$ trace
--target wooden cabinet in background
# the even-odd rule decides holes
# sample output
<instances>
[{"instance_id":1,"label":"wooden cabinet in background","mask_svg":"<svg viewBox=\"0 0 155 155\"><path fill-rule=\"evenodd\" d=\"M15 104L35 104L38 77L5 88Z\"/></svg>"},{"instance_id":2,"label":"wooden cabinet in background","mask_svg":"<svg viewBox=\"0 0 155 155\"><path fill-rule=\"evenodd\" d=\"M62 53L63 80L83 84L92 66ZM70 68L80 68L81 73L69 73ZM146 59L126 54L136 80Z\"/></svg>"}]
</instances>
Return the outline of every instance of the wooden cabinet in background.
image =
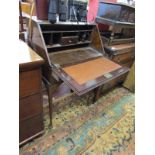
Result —
<instances>
[{"instance_id":1,"label":"wooden cabinet in background","mask_svg":"<svg viewBox=\"0 0 155 155\"><path fill-rule=\"evenodd\" d=\"M122 66L131 67L131 66L133 63L135 59L135 44L133 43L128 43L126 44L121 44L115 45L105 46L104 48L110 59L115 62L121 65Z\"/></svg>"},{"instance_id":2,"label":"wooden cabinet in background","mask_svg":"<svg viewBox=\"0 0 155 155\"><path fill-rule=\"evenodd\" d=\"M103 2L99 2L99 7L98 12L96 17L96 21L99 25L99 28L101 36L104 46L105 51L108 57L113 61L121 65L122 66L129 67L133 64L135 57L135 7L124 4L115 3Z\"/></svg>"},{"instance_id":3,"label":"wooden cabinet in background","mask_svg":"<svg viewBox=\"0 0 155 155\"><path fill-rule=\"evenodd\" d=\"M41 74L41 66L43 63L43 59L35 53L32 49L27 46L24 42L20 41L19 66L19 141L20 145L21 145L34 138L40 135L44 132L43 119L43 103L41 87L42 87Z\"/></svg>"}]
</instances>

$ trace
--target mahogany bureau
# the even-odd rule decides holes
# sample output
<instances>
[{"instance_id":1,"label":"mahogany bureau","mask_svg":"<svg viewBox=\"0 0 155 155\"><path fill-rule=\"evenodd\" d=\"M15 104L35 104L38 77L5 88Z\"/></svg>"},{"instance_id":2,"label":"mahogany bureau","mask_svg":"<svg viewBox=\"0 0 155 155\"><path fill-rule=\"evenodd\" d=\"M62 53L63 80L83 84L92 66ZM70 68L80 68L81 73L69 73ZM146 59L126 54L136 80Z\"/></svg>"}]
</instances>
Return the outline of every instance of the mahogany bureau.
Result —
<instances>
[{"instance_id":1,"label":"mahogany bureau","mask_svg":"<svg viewBox=\"0 0 155 155\"><path fill-rule=\"evenodd\" d=\"M94 95L93 100L94 103L100 96L100 90L103 85L108 85L109 82L114 81L113 83L118 83L124 79L128 72L129 68L120 65L108 59L105 54L104 48L98 28L96 24L89 23L83 22L58 22L52 25L50 22L46 21L37 20L36 18L32 18L32 32L34 34L30 37L29 44L38 54L44 58L45 62L43 66L43 80L47 89L49 102L49 106L50 122L49 127L52 126L52 113L54 108L53 101L53 95L59 88L63 82L67 86L78 96L83 96L92 91ZM87 100L89 104L89 96ZM111 86L113 84L109 84Z\"/></svg>"},{"instance_id":2,"label":"mahogany bureau","mask_svg":"<svg viewBox=\"0 0 155 155\"><path fill-rule=\"evenodd\" d=\"M21 41L19 43L20 47L19 58L19 145L21 145L41 134L44 132L43 119L43 105L41 88L42 84L41 77L41 66L44 62L45 61L30 48L29 49L28 45Z\"/></svg>"}]
</instances>

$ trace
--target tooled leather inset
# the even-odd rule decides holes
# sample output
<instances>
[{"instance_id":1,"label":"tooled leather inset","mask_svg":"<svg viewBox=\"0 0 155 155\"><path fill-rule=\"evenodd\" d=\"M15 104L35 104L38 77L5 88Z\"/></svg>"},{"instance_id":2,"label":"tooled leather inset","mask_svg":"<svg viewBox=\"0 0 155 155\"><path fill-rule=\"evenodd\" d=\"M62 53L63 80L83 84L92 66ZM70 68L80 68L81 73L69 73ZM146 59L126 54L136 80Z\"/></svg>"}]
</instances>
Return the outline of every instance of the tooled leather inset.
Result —
<instances>
[{"instance_id":1,"label":"tooled leather inset","mask_svg":"<svg viewBox=\"0 0 155 155\"><path fill-rule=\"evenodd\" d=\"M103 58L98 58L94 60L90 60L90 61L67 67L65 67L62 69L78 83L81 84L83 84L91 80L94 80L99 77L107 73L109 73L120 68L121 68L121 66L107 59L102 57Z\"/></svg>"}]
</instances>

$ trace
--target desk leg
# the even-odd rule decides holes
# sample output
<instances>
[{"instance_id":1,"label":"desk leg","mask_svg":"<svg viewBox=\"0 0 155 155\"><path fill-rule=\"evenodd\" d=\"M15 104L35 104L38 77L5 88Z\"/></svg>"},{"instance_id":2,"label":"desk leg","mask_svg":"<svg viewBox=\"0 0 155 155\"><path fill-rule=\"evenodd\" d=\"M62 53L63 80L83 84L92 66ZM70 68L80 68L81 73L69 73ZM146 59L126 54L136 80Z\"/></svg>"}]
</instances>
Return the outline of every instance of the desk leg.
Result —
<instances>
[{"instance_id":1,"label":"desk leg","mask_svg":"<svg viewBox=\"0 0 155 155\"><path fill-rule=\"evenodd\" d=\"M53 127L52 120L52 113L53 109L52 104L53 106L52 99L52 93L51 88L52 90L51 86L48 86L48 91L47 89L48 93L49 107L49 115L50 119L49 128Z\"/></svg>"},{"instance_id":2,"label":"desk leg","mask_svg":"<svg viewBox=\"0 0 155 155\"><path fill-rule=\"evenodd\" d=\"M91 95L95 94L92 92L90 92L90 95L88 92L87 100L87 104L88 106L94 103L94 98L93 100L94 96L92 97Z\"/></svg>"},{"instance_id":3,"label":"desk leg","mask_svg":"<svg viewBox=\"0 0 155 155\"><path fill-rule=\"evenodd\" d=\"M94 91L94 97L93 102L95 102L99 99L100 95L100 91L102 87L102 86L95 88Z\"/></svg>"},{"instance_id":4,"label":"desk leg","mask_svg":"<svg viewBox=\"0 0 155 155\"><path fill-rule=\"evenodd\" d=\"M53 104L52 95L55 90L56 90L57 87L58 86L53 83L51 83L44 77L43 76L43 81L47 90L48 95L49 107L49 115L50 119L49 128L53 127L52 118L53 108Z\"/></svg>"},{"instance_id":5,"label":"desk leg","mask_svg":"<svg viewBox=\"0 0 155 155\"><path fill-rule=\"evenodd\" d=\"M52 118L53 110L54 106L53 108L53 102L52 98L53 92L55 92L59 85L59 83L53 84L55 83L50 83L52 84L48 85L48 90L47 88L48 93L49 103L49 110L50 122L49 127L53 127Z\"/></svg>"}]
</instances>

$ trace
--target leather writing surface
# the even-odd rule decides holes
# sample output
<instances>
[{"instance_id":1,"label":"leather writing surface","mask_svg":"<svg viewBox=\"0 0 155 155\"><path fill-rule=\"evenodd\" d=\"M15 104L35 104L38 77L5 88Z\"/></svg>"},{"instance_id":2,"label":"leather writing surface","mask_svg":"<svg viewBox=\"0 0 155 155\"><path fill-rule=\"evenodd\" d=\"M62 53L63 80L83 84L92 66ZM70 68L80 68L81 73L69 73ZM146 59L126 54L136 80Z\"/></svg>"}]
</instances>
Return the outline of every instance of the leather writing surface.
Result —
<instances>
[{"instance_id":1,"label":"leather writing surface","mask_svg":"<svg viewBox=\"0 0 155 155\"><path fill-rule=\"evenodd\" d=\"M109 73L120 68L121 68L121 66L103 57L92 60L90 60L90 61L74 65L68 67L64 67L63 70L79 84L83 84L91 80L94 80L99 77L107 73Z\"/></svg>"}]
</instances>

